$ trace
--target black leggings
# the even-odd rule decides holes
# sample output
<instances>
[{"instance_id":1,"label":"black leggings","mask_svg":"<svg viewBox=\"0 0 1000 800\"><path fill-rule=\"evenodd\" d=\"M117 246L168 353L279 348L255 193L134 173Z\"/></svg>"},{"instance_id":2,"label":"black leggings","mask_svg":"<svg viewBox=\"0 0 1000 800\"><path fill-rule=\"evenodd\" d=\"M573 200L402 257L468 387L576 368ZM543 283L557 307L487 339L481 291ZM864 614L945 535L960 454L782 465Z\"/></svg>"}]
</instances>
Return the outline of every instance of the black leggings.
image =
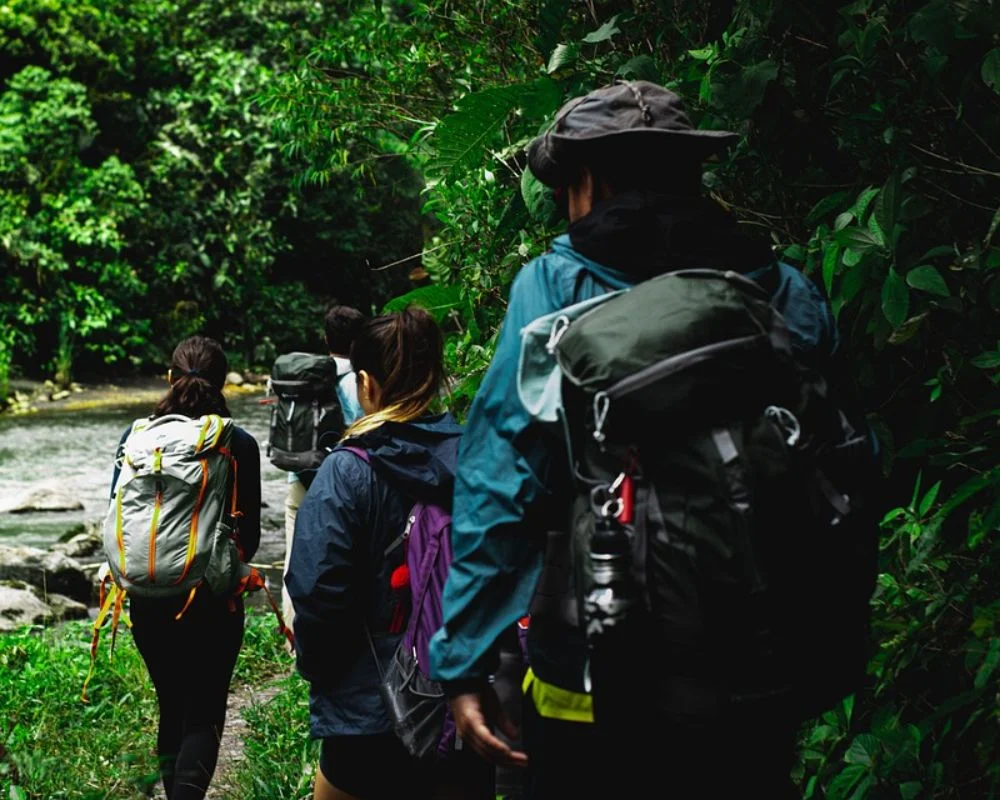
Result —
<instances>
[{"instance_id":1,"label":"black leggings","mask_svg":"<svg viewBox=\"0 0 1000 800\"><path fill-rule=\"evenodd\" d=\"M130 599L134 639L149 672L157 694L160 716L157 747L162 778L168 800L200 800L204 798L215 770L226 713L229 684L243 638L244 612L241 600L237 600L235 613L229 609L229 601L212 596L205 590L200 590L193 603L178 622L174 618L184 601Z\"/></svg>"}]
</instances>

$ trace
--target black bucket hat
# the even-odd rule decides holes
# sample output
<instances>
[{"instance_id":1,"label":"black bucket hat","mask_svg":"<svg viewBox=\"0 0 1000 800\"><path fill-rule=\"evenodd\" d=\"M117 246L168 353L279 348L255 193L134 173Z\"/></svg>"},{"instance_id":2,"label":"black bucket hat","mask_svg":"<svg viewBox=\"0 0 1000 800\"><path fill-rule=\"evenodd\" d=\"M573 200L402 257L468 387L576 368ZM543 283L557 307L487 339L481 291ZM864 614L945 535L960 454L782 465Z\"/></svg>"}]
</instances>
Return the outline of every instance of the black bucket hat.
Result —
<instances>
[{"instance_id":1,"label":"black bucket hat","mask_svg":"<svg viewBox=\"0 0 1000 800\"><path fill-rule=\"evenodd\" d=\"M648 81L619 81L566 102L548 131L531 142L528 149L529 168L539 181L553 188L561 188L572 180L582 153L598 143L636 149L637 157L648 157L651 147L674 160L704 160L729 146L739 138L738 134L728 131L696 129L691 123L677 94Z\"/></svg>"}]
</instances>

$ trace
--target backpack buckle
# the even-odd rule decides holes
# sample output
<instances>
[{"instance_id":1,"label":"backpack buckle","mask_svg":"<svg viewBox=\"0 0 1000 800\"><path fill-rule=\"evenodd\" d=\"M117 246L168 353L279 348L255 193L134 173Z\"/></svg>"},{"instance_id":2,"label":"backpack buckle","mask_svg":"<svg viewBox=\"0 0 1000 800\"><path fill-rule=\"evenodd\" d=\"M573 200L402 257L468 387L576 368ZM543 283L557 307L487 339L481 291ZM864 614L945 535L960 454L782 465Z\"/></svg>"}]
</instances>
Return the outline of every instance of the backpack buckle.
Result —
<instances>
[{"instance_id":1,"label":"backpack buckle","mask_svg":"<svg viewBox=\"0 0 1000 800\"><path fill-rule=\"evenodd\" d=\"M787 446L794 447L798 442L801 436L801 427L799 421L792 412L785 408L773 405L766 407L764 413L779 429L785 436L785 442Z\"/></svg>"},{"instance_id":2,"label":"backpack buckle","mask_svg":"<svg viewBox=\"0 0 1000 800\"><path fill-rule=\"evenodd\" d=\"M595 428L593 434L593 438L599 443L604 443L606 436L603 430L610 407L610 397L604 392L599 392L595 395L593 408L595 421Z\"/></svg>"}]
</instances>

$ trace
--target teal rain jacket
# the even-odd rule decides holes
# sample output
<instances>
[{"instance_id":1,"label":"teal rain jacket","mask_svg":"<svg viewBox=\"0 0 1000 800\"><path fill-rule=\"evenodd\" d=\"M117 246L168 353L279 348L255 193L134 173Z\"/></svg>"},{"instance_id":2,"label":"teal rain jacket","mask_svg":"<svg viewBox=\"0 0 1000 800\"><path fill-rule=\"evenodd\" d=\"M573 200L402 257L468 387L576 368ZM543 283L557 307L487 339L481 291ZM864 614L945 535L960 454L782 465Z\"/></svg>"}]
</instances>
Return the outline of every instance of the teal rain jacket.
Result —
<instances>
[{"instance_id":1,"label":"teal rain jacket","mask_svg":"<svg viewBox=\"0 0 1000 800\"><path fill-rule=\"evenodd\" d=\"M443 625L431 643L431 673L439 680L455 684L453 692L485 682L494 667L493 645L503 632L527 613L541 570L547 530L564 523L565 504L554 489L564 485L569 473L564 446L548 431L533 423L519 398L516 388L521 329L537 318L604 293L634 285L639 279L595 263L574 249L567 234L555 239L551 250L526 265L515 280L493 360L470 411L460 447L454 499L452 538L454 559L443 597ZM819 289L795 268L777 262L747 275L771 291L773 305L784 315L799 351L833 353L837 346L836 324Z\"/></svg>"}]
</instances>

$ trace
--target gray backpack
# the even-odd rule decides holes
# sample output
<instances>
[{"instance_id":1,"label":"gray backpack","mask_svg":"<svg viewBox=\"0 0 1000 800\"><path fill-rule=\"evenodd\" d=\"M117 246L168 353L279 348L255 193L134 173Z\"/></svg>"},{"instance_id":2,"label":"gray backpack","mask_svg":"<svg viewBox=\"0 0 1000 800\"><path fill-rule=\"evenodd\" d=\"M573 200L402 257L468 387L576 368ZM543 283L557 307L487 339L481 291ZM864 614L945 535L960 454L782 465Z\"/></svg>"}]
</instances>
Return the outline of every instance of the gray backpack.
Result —
<instances>
[{"instance_id":1,"label":"gray backpack","mask_svg":"<svg viewBox=\"0 0 1000 800\"><path fill-rule=\"evenodd\" d=\"M80 698L87 703L87 687L93 677L101 629L110 618L113 651L120 618L131 624L122 607L126 594L142 597L163 598L186 595L186 602L174 619L181 620L199 588L206 587L215 595L235 597L245 592L263 590L278 620L280 630L292 645L294 640L260 571L243 562L235 525L238 518L237 465L230 449L233 421L214 414L195 419L180 415L168 415L152 419L137 419L124 443L121 468L113 500L103 524L103 545L107 563L99 575L100 593L99 610L93 625L90 666Z\"/></svg>"},{"instance_id":2,"label":"gray backpack","mask_svg":"<svg viewBox=\"0 0 1000 800\"><path fill-rule=\"evenodd\" d=\"M116 586L135 596L162 597L190 594L203 583L215 594L234 593L249 568L241 562L234 526L237 504L235 474L231 493L227 487L235 466L230 450L233 421L213 414L195 420L178 414L136 421L124 445L121 470L114 497L103 526L104 551Z\"/></svg>"}]
</instances>

